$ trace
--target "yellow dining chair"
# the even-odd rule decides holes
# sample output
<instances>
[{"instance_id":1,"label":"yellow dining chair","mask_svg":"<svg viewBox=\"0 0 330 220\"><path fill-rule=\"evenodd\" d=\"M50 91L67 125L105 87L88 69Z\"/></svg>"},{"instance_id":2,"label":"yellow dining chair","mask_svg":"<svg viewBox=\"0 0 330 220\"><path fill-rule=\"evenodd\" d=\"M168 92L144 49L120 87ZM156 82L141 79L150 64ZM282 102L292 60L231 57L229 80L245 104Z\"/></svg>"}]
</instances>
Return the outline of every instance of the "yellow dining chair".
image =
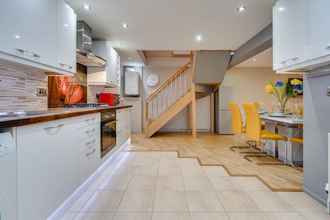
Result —
<instances>
[{"instance_id":1,"label":"yellow dining chair","mask_svg":"<svg viewBox=\"0 0 330 220\"><path fill-rule=\"evenodd\" d=\"M302 144L303 144L304 140L303 138L299 138L295 137L293 138L289 138L289 141L293 143Z\"/></svg>"},{"instance_id":2,"label":"yellow dining chair","mask_svg":"<svg viewBox=\"0 0 330 220\"><path fill-rule=\"evenodd\" d=\"M229 148L233 151L236 151L233 149L248 149L251 147L248 145L246 146L238 145L241 144L244 137L243 136L244 132L245 134L245 128L243 124L242 116L241 111L239 105L233 102L230 102L229 104L229 108L231 112L232 116L232 130L235 136L235 144L236 145ZM236 142L236 139L237 140L239 141Z\"/></svg>"},{"instance_id":3,"label":"yellow dining chair","mask_svg":"<svg viewBox=\"0 0 330 220\"><path fill-rule=\"evenodd\" d=\"M243 104L243 107L246 114L246 135L249 139L254 141L255 144L253 148L258 150L260 151L263 150L259 148L261 144L261 140L286 141L285 140L287 139L284 136L262 129L262 125L261 120L259 116L257 108L255 104L247 103L248 104ZM245 156L246 160L249 157L270 157L270 156L262 152L263 156L257 153L259 155L252 155L257 152L246 152L246 153L250 154Z\"/></svg>"}]
</instances>

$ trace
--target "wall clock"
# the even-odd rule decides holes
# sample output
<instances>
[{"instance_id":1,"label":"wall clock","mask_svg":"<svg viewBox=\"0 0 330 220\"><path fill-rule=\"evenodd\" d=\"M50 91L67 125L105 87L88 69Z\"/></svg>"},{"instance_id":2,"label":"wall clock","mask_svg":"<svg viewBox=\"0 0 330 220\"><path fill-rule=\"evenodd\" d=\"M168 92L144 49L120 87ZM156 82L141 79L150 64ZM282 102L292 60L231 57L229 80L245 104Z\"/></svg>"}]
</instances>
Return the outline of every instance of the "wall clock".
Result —
<instances>
[{"instance_id":1,"label":"wall clock","mask_svg":"<svg viewBox=\"0 0 330 220\"><path fill-rule=\"evenodd\" d=\"M146 82L147 86L152 87L154 87L158 85L159 81L159 76L155 74L151 74L147 76Z\"/></svg>"}]
</instances>

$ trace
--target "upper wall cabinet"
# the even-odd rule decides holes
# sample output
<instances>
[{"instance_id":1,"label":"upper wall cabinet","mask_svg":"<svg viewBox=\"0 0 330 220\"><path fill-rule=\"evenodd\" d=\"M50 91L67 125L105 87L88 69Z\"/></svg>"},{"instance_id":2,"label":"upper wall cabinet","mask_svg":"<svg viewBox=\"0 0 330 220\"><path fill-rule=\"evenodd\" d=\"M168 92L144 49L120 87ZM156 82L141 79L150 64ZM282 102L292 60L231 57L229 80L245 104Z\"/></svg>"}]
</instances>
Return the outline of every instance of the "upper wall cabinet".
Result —
<instances>
[{"instance_id":1,"label":"upper wall cabinet","mask_svg":"<svg viewBox=\"0 0 330 220\"><path fill-rule=\"evenodd\" d=\"M58 56L57 56L59 68L63 68L70 72L76 72L76 41L77 17L73 9L67 4L62 0L58 2L58 33L57 31L58 37Z\"/></svg>"},{"instance_id":2,"label":"upper wall cabinet","mask_svg":"<svg viewBox=\"0 0 330 220\"><path fill-rule=\"evenodd\" d=\"M321 57L330 56L330 27L329 29L330 21L330 15L329 11L330 7L330 0L313 0L309 1L310 15L310 29L309 34L310 32L311 50L311 58L314 59ZM328 57L327 60L330 61L330 57Z\"/></svg>"},{"instance_id":3,"label":"upper wall cabinet","mask_svg":"<svg viewBox=\"0 0 330 220\"><path fill-rule=\"evenodd\" d=\"M330 63L330 31L327 27L330 23L330 15L328 12L330 5L330 0L278 0L273 7L273 56L273 62L274 70L279 72L286 71L308 71L327 64Z\"/></svg>"},{"instance_id":4,"label":"upper wall cabinet","mask_svg":"<svg viewBox=\"0 0 330 220\"><path fill-rule=\"evenodd\" d=\"M87 79L88 85L94 86L96 85L114 87L119 88L120 86L120 64L120 57L116 50L112 47L110 42L106 41L94 41L93 44L93 53L97 56L104 58L107 62L105 68L101 68L89 67L88 70Z\"/></svg>"},{"instance_id":5,"label":"upper wall cabinet","mask_svg":"<svg viewBox=\"0 0 330 220\"><path fill-rule=\"evenodd\" d=\"M0 11L0 27L1 31L0 38L0 57L3 59L29 65L43 70L64 73L73 73L75 69L74 65L71 69L60 65L58 57L63 55L75 57L75 52L68 54L67 46L72 44L75 48L75 41L66 33L57 27L64 21L71 21L64 24L68 24L71 32L75 34L76 30L72 29L76 27L71 25L72 21L76 19L75 14L68 10L64 11L60 5L65 5L64 0L6 0L1 4ZM66 45L62 47L64 41L67 41ZM71 16L69 19L64 16ZM68 58L63 59L68 60Z\"/></svg>"}]
</instances>

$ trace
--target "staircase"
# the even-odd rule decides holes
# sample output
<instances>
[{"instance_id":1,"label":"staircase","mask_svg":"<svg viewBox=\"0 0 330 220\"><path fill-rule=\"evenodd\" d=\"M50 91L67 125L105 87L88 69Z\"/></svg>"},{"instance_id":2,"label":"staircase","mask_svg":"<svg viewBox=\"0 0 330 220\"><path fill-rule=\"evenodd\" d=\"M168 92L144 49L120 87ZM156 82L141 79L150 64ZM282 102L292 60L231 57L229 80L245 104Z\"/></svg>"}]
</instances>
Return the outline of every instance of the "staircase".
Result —
<instances>
[{"instance_id":1,"label":"staircase","mask_svg":"<svg viewBox=\"0 0 330 220\"><path fill-rule=\"evenodd\" d=\"M191 68L191 62L188 62L169 77L166 81L162 83L160 87L153 92L153 93L149 95L145 102L145 121L146 119L145 133L147 137L151 137L154 134L160 129L170 120L177 114L190 104L192 105L191 117L190 121L191 123L193 136L197 135L196 134L196 122L195 111L196 107L195 94L195 87L192 81L192 71L186 71Z\"/></svg>"},{"instance_id":2,"label":"staircase","mask_svg":"<svg viewBox=\"0 0 330 220\"><path fill-rule=\"evenodd\" d=\"M193 54L190 61L181 67L164 82L151 94L147 98L145 102L144 114L145 120L145 133L147 137L150 137L158 131L170 120L181 111L188 106L190 115L189 121L193 137L196 137L196 99L202 98L215 92L219 85L223 80L231 56L229 51L197 51L191 54Z\"/></svg>"}]
</instances>

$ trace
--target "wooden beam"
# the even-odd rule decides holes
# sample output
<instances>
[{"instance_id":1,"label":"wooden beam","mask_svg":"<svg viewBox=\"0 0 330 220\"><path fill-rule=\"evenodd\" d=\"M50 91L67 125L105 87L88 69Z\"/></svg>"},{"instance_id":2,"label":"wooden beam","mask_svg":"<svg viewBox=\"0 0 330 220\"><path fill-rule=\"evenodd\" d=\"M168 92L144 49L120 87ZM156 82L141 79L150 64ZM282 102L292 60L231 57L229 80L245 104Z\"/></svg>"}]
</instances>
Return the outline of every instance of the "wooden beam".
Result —
<instances>
[{"instance_id":1,"label":"wooden beam","mask_svg":"<svg viewBox=\"0 0 330 220\"><path fill-rule=\"evenodd\" d=\"M247 60L264 51L272 47L273 32L272 28L272 24L269 24L269 25L244 44L235 51L235 53L232 58L228 68L229 69Z\"/></svg>"},{"instance_id":2,"label":"wooden beam","mask_svg":"<svg viewBox=\"0 0 330 220\"><path fill-rule=\"evenodd\" d=\"M192 132L193 139L194 138L198 137L197 136L197 127L196 110L196 97L195 84L192 84L191 92L192 92L191 108L190 115L190 121Z\"/></svg>"},{"instance_id":3,"label":"wooden beam","mask_svg":"<svg viewBox=\"0 0 330 220\"><path fill-rule=\"evenodd\" d=\"M137 52L139 56L144 64L144 65L148 65L148 61L146 56L143 50L137 50Z\"/></svg>"}]
</instances>

